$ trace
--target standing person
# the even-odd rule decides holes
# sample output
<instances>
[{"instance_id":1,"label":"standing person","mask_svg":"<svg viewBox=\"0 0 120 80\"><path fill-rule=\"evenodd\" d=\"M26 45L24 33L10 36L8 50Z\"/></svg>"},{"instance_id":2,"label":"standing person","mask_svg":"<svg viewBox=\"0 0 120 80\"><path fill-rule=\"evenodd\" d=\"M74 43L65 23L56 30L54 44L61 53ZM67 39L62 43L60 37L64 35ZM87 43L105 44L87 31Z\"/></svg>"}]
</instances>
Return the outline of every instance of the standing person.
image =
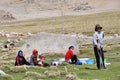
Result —
<instances>
[{"instance_id":1,"label":"standing person","mask_svg":"<svg viewBox=\"0 0 120 80\"><path fill-rule=\"evenodd\" d=\"M16 57L15 66L26 65L30 65L26 60L23 55L23 51L21 49L19 52L18 50L18 55Z\"/></svg>"},{"instance_id":2,"label":"standing person","mask_svg":"<svg viewBox=\"0 0 120 80\"><path fill-rule=\"evenodd\" d=\"M102 69L100 68L106 69L104 62L104 55L102 45L103 44L104 32L102 31L102 27L98 24L96 25L95 26L95 33L93 35L93 41L94 51L96 59L97 67L98 69ZM101 65L102 63L102 67Z\"/></svg>"},{"instance_id":3,"label":"standing person","mask_svg":"<svg viewBox=\"0 0 120 80\"><path fill-rule=\"evenodd\" d=\"M70 46L68 49L67 53L66 51L65 60L68 62L74 64L77 62L77 56L73 53L74 47L75 46Z\"/></svg>"}]
</instances>

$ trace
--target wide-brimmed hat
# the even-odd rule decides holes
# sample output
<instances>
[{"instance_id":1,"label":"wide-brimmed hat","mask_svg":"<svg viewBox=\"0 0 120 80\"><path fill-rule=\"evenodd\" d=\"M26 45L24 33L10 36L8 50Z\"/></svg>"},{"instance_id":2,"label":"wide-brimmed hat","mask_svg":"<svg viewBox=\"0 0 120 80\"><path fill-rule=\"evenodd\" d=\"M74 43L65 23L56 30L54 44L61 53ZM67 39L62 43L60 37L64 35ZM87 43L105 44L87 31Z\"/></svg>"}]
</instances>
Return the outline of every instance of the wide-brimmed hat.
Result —
<instances>
[{"instance_id":1,"label":"wide-brimmed hat","mask_svg":"<svg viewBox=\"0 0 120 80\"><path fill-rule=\"evenodd\" d=\"M95 30L99 29L97 28L103 29L101 28L103 27L98 24L95 25Z\"/></svg>"}]
</instances>

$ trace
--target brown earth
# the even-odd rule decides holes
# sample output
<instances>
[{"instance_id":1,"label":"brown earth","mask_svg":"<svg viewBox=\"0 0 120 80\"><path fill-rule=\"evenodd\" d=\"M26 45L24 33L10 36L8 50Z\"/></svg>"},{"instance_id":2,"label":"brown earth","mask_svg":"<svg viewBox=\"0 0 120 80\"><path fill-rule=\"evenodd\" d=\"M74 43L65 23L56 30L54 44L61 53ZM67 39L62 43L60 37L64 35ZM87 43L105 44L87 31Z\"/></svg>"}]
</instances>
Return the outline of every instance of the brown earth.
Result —
<instances>
[{"instance_id":1,"label":"brown earth","mask_svg":"<svg viewBox=\"0 0 120 80\"><path fill-rule=\"evenodd\" d=\"M10 13L12 16L13 17L17 19L15 20L21 20L37 18L44 18L48 17L61 16L62 12L64 16L65 15L82 15L96 13L112 11L119 11L120 9L120 0L0 0L0 15L2 10L3 11ZM0 20L4 20L4 19L0 18ZM0 17L3 17L1 14ZM6 20L8 19L5 19L5 21ZM8 20L9 22L9 19Z\"/></svg>"}]
</instances>

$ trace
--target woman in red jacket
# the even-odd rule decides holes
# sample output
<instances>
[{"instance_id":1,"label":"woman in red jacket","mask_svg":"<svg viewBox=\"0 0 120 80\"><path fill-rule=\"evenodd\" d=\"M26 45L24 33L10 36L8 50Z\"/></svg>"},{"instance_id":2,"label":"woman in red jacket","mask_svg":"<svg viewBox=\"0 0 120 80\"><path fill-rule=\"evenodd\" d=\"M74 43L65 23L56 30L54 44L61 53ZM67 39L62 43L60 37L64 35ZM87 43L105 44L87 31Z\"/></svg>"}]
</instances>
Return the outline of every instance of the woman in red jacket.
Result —
<instances>
[{"instance_id":1,"label":"woman in red jacket","mask_svg":"<svg viewBox=\"0 0 120 80\"><path fill-rule=\"evenodd\" d=\"M75 46L70 46L67 52L66 51L65 60L68 62L74 64L77 62L77 56L73 53L74 47Z\"/></svg>"}]
</instances>

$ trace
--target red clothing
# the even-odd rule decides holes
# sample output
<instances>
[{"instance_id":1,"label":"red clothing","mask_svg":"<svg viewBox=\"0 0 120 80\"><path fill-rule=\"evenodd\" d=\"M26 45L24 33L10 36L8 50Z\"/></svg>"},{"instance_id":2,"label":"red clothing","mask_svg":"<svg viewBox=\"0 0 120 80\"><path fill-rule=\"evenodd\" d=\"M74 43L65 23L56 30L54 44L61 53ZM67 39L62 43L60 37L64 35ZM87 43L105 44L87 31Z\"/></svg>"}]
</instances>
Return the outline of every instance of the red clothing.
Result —
<instances>
[{"instance_id":1,"label":"red clothing","mask_svg":"<svg viewBox=\"0 0 120 80\"><path fill-rule=\"evenodd\" d=\"M65 61L66 59L67 61L71 59L73 56L74 55L72 50L70 48L66 53L65 57Z\"/></svg>"},{"instance_id":2,"label":"red clothing","mask_svg":"<svg viewBox=\"0 0 120 80\"><path fill-rule=\"evenodd\" d=\"M19 66L24 64L26 61L24 58L25 57L18 57L17 55L16 59L15 66Z\"/></svg>"}]
</instances>

